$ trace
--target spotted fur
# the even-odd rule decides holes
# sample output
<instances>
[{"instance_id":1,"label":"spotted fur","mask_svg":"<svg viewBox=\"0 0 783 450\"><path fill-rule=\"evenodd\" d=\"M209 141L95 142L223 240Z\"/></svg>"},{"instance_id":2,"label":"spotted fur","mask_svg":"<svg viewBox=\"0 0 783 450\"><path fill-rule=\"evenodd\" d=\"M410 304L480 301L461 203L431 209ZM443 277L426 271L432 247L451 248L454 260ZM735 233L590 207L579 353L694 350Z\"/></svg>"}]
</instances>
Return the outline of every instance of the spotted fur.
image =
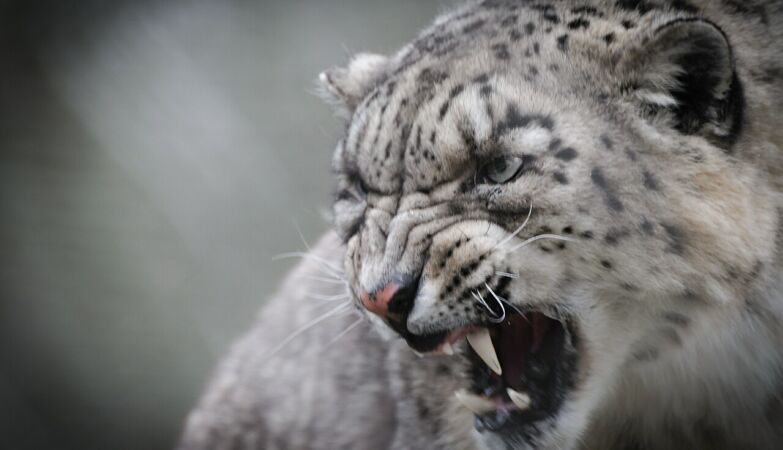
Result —
<instances>
[{"instance_id":1,"label":"spotted fur","mask_svg":"<svg viewBox=\"0 0 783 450\"><path fill-rule=\"evenodd\" d=\"M347 67L327 71L320 76L324 91L350 120L333 156L338 188L334 210L336 235L328 235L314 250L312 260L298 269L246 339L235 346L197 409L190 416L181 448L460 448L464 449L593 448L783 448L783 238L781 191L783 176L783 2L776 0L588 0L556 2L487 0L471 3L443 16L393 56L358 54ZM406 326L411 334L431 333L485 320L500 312L473 295L491 290L517 307L547 310L577 323L580 335L579 377L558 414L532 428L504 435L475 431L472 416L458 406L452 392L468 383L463 356L419 358L381 322L369 315L352 332L344 318L327 318L291 339L285 338L325 310L306 299L306 291L345 293L357 307L358 292L372 292L401 276L421 280ZM512 156L523 163L512 181L491 183L482 174L494 159ZM346 286L329 286L302 279L324 270L343 279ZM531 240L542 235L567 238Z\"/></svg>"}]
</instances>

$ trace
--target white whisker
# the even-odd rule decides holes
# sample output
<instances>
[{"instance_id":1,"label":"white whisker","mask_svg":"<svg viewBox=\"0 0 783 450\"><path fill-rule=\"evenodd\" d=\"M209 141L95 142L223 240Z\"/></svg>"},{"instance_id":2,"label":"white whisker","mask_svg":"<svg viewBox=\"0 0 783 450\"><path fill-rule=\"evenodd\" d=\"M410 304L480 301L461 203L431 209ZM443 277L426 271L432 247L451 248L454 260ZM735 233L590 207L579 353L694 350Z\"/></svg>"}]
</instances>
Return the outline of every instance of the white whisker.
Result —
<instances>
[{"instance_id":1,"label":"white whisker","mask_svg":"<svg viewBox=\"0 0 783 450\"><path fill-rule=\"evenodd\" d=\"M501 302L498 302L499 307L500 306L502 313L499 317L492 317L495 316L494 312L488 305L481 294L481 293L477 291L473 291L472 294L482 306L484 306L491 315L489 318L489 320L495 323L499 323L505 320L506 314L505 308Z\"/></svg>"},{"instance_id":2,"label":"white whisker","mask_svg":"<svg viewBox=\"0 0 783 450\"><path fill-rule=\"evenodd\" d=\"M508 305L521 315L525 317L524 313L516 306L507 300L502 297L498 296L486 282L485 285L488 290L492 295L498 302L506 303Z\"/></svg>"},{"instance_id":3,"label":"white whisker","mask_svg":"<svg viewBox=\"0 0 783 450\"><path fill-rule=\"evenodd\" d=\"M350 296L346 294L325 295L319 294L309 293L305 293L305 299L325 301L330 302L328 301L346 300L350 300Z\"/></svg>"},{"instance_id":4,"label":"white whisker","mask_svg":"<svg viewBox=\"0 0 783 450\"><path fill-rule=\"evenodd\" d=\"M343 313L351 306L350 302L349 303L341 304L306 324L291 334L271 350L265 357L270 358L283 348L289 343L309 329L327 319L341 313Z\"/></svg>"},{"instance_id":5,"label":"white whisker","mask_svg":"<svg viewBox=\"0 0 783 450\"><path fill-rule=\"evenodd\" d=\"M313 280L331 284L340 285L347 285L345 281L327 277L313 276L302 276L302 278Z\"/></svg>"},{"instance_id":6,"label":"white whisker","mask_svg":"<svg viewBox=\"0 0 783 450\"><path fill-rule=\"evenodd\" d=\"M560 240L572 242L576 240L571 238L559 235L551 234L541 234L536 236L535 236L528 239L519 244L516 245L510 249L507 253L512 253L529 244L536 241L546 239Z\"/></svg>"},{"instance_id":7,"label":"white whisker","mask_svg":"<svg viewBox=\"0 0 783 450\"><path fill-rule=\"evenodd\" d=\"M530 219L532 214L533 207L532 200L529 209L528 214L524 222L513 232L508 236L501 241L496 244L492 247L493 251L496 248L501 246L505 244L521 232L525 227L528 223Z\"/></svg>"},{"instance_id":8,"label":"white whisker","mask_svg":"<svg viewBox=\"0 0 783 450\"><path fill-rule=\"evenodd\" d=\"M349 332L353 329L365 321L363 317L359 317L359 318L336 336L326 344L325 348L329 347L343 337Z\"/></svg>"},{"instance_id":9,"label":"white whisker","mask_svg":"<svg viewBox=\"0 0 783 450\"><path fill-rule=\"evenodd\" d=\"M324 270L330 275L338 279L343 279L343 275L344 273L342 269L333 265L332 262L313 254L304 252L289 252L274 256L272 260L297 257L300 258L307 258L311 259L317 263L319 263L319 267Z\"/></svg>"},{"instance_id":10,"label":"white whisker","mask_svg":"<svg viewBox=\"0 0 783 450\"><path fill-rule=\"evenodd\" d=\"M519 275L511 273L498 271L496 273L497 276L502 277L514 279L516 279L520 276Z\"/></svg>"}]
</instances>

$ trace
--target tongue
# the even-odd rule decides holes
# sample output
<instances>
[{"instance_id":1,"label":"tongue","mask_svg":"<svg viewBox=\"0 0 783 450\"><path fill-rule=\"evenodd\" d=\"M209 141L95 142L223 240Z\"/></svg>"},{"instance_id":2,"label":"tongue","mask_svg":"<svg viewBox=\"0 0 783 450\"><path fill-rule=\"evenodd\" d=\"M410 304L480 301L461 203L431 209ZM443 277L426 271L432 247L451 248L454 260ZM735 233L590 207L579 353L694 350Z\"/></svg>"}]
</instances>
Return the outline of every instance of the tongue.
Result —
<instances>
[{"instance_id":1,"label":"tongue","mask_svg":"<svg viewBox=\"0 0 783 450\"><path fill-rule=\"evenodd\" d=\"M533 342L533 329L527 318L521 315L512 316L496 329L497 333L493 340L498 354L498 358L502 368L502 375L506 385L513 389L521 391L523 387L522 380L525 359Z\"/></svg>"}]
</instances>

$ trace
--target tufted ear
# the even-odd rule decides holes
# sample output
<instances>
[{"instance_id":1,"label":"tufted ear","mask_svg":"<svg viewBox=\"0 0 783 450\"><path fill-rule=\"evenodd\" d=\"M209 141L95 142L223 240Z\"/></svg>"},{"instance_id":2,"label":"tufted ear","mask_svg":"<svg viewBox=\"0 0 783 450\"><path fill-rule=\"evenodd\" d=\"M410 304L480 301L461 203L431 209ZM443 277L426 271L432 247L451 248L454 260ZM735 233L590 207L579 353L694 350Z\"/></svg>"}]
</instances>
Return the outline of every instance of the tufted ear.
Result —
<instances>
[{"instance_id":1,"label":"tufted ear","mask_svg":"<svg viewBox=\"0 0 783 450\"><path fill-rule=\"evenodd\" d=\"M741 86L735 72L732 52L729 41L721 29L712 23L701 19L680 19L661 25L639 50L635 57L630 57L630 64L634 72L632 88L637 99L642 102L645 111L654 116L666 111L674 128L685 134L699 134L724 147L730 147L737 138L742 122L743 99Z\"/></svg>"},{"instance_id":2,"label":"tufted ear","mask_svg":"<svg viewBox=\"0 0 783 450\"><path fill-rule=\"evenodd\" d=\"M329 69L319 74L319 82L326 98L336 104L339 111L350 115L366 95L376 86L386 73L388 65L388 57L381 55L366 53L360 53L353 57L347 67Z\"/></svg>"}]
</instances>

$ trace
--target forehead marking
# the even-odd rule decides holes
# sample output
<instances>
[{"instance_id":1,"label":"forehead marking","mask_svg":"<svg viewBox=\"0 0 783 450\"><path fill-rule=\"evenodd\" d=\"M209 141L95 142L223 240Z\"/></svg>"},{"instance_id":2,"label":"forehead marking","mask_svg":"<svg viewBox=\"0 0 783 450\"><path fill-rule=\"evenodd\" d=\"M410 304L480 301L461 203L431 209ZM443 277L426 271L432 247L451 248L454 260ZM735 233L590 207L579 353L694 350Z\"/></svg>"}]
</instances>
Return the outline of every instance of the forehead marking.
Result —
<instances>
[{"instance_id":1,"label":"forehead marking","mask_svg":"<svg viewBox=\"0 0 783 450\"><path fill-rule=\"evenodd\" d=\"M596 167L591 171L591 179L596 186L603 192L605 201L610 210L619 212L624 210L624 206L617 196L615 189L604 176L603 172L600 168Z\"/></svg>"}]
</instances>

